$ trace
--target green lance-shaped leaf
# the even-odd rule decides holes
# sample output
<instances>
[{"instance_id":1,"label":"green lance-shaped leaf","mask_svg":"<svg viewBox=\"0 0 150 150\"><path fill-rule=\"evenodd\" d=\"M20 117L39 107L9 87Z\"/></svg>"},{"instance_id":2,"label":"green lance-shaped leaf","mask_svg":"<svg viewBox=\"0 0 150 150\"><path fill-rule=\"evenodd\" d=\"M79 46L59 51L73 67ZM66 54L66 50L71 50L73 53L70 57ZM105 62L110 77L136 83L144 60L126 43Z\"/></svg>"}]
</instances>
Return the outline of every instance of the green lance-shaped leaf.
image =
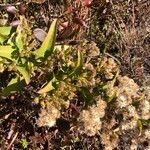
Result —
<instances>
[{"instance_id":1,"label":"green lance-shaped leaf","mask_svg":"<svg viewBox=\"0 0 150 150\"><path fill-rule=\"evenodd\" d=\"M15 49L11 48L13 47L11 46L7 45L9 46L0 46L0 57L3 57L13 61L12 57L12 53L13 53Z\"/></svg>"},{"instance_id":2,"label":"green lance-shaped leaf","mask_svg":"<svg viewBox=\"0 0 150 150\"><path fill-rule=\"evenodd\" d=\"M30 80L30 75L28 71L27 70L26 66L16 66L17 69L22 75L25 80L26 84L29 84Z\"/></svg>"},{"instance_id":3,"label":"green lance-shaped leaf","mask_svg":"<svg viewBox=\"0 0 150 150\"><path fill-rule=\"evenodd\" d=\"M16 78L12 78L10 82L8 83L7 87L5 87L2 91L2 96L9 96L9 95L21 90L25 85L25 80L23 79L18 78L20 77L14 77Z\"/></svg>"},{"instance_id":4,"label":"green lance-shaped leaf","mask_svg":"<svg viewBox=\"0 0 150 150\"><path fill-rule=\"evenodd\" d=\"M83 58L82 54L80 50L78 50L78 58L77 63L75 68L70 74L70 76L74 75L79 73L83 65Z\"/></svg>"},{"instance_id":5,"label":"green lance-shaped leaf","mask_svg":"<svg viewBox=\"0 0 150 150\"><path fill-rule=\"evenodd\" d=\"M49 83L37 92L37 93L42 94L52 91L54 89L55 89L53 85L53 83L56 83L57 81L57 80L54 76L53 79L49 82L47 82Z\"/></svg>"},{"instance_id":6,"label":"green lance-shaped leaf","mask_svg":"<svg viewBox=\"0 0 150 150\"><path fill-rule=\"evenodd\" d=\"M11 31L12 27L8 26L9 27L3 26L5 27L0 27L0 41L1 45L5 40L7 40L8 37Z\"/></svg>"},{"instance_id":7,"label":"green lance-shaped leaf","mask_svg":"<svg viewBox=\"0 0 150 150\"><path fill-rule=\"evenodd\" d=\"M55 19L52 23L49 30L47 35L45 39L40 48L35 51L36 60L37 59L41 59L39 58L45 59L52 54L52 53L54 49L56 37L57 27L57 19Z\"/></svg>"}]
</instances>

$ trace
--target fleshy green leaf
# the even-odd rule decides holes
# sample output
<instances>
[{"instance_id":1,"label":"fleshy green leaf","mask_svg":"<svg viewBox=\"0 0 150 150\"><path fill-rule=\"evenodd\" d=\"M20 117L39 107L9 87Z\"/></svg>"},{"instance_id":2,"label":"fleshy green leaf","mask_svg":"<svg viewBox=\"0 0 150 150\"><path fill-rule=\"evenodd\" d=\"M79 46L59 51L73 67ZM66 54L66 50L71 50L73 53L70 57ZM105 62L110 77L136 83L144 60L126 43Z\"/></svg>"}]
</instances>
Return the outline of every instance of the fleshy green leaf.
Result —
<instances>
[{"instance_id":1,"label":"fleshy green leaf","mask_svg":"<svg viewBox=\"0 0 150 150\"><path fill-rule=\"evenodd\" d=\"M53 83L57 82L57 81L55 77L49 82L47 82L49 83L37 92L37 93L42 94L52 91L54 89L55 89L53 85Z\"/></svg>"},{"instance_id":2,"label":"fleshy green leaf","mask_svg":"<svg viewBox=\"0 0 150 150\"><path fill-rule=\"evenodd\" d=\"M10 46L0 46L0 57L3 57L13 61L12 57L12 53L13 53L15 49L14 49Z\"/></svg>"},{"instance_id":3,"label":"fleshy green leaf","mask_svg":"<svg viewBox=\"0 0 150 150\"><path fill-rule=\"evenodd\" d=\"M79 73L83 65L83 58L82 54L80 50L78 50L78 58L77 63L75 68L71 73L70 75L74 75Z\"/></svg>"},{"instance_id":4,"label":"fleshy green leaf","mask_svg":"<svg viewBox=\"0 0 150 150\"><path fill-rule=\"evenodd\" d=\"M26 66L16 66L17 70L21 73L24 78L26 82L26 84L29 84L30 80L30 75L26 68Z\"/></svg>"},{"instance_id":5,"label":"fleshy green leaf","mask_svg":"<svg viewBox=\"0 0 150 150\"><path fill-rule=\"evenodd\" d=\"M4 88L2 92L2 95L5 96L9 96L9 95L21 90L25 85L25 80L23 79L21 79L17 77L16 77L12 79L11 80L8 84L7 87Z\"/></svg>"},{"instance_id":6,"label":"fleshy green leaf","mask_svg":"<svg viewBox=\"0 0 150 150\"><path fill-rule=\"evenodd\" d=\"M57 19L55 19L52 23L49 30L47 35L45 39L40 48L35 51L36 60L37 59L43 58L45 59L51 55L54 49L56 37L57 27Z\"/></svg>"}]
</instances>

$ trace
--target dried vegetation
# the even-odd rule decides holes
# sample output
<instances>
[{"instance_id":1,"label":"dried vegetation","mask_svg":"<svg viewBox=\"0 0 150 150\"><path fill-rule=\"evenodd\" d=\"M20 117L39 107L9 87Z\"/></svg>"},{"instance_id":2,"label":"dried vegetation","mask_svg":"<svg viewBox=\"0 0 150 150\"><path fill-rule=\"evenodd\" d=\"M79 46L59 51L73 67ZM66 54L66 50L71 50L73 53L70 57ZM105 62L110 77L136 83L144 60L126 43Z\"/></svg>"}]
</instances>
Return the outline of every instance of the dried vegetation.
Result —
<instances>
[{"instance_id":1,"label":"dried vegetation","mask_svg":"<svg viewBox=\"0 0 150 150\"><path fill-rule=\"evenodd\" d=\"M108 1L102 0L88 1L72 0L52 1L31 1L21 2L8 1L15 4L10 6L4 2L0 6L1 11L0 26L6 26L11 25L13 29L10 34L4 37L0 35L0 47L11 46L13 51L17 47L15 54L5 57L4 53L0 53L0 90L0 143L1 149L92 149L116 150L127 149L135 150L137 149L146 150L150 149L150 100L148 79L149 71L149 50L148 46L149 42L149 17L148 19L149 10L143 11L143 7L149 8L149 1ZM48 30L53 31L52 38L48 39L47 33L50 23L55 28L56 20L52 20L58 17L57 36L55 38L55 30ZM13 83L17 84L17 88L6 88L12 85L10 81L17 76L18 81ZM26 73L16 67L24 67ZM47 42L45 40L50 42L46 48Z\"/></svg>"}]
</instances>

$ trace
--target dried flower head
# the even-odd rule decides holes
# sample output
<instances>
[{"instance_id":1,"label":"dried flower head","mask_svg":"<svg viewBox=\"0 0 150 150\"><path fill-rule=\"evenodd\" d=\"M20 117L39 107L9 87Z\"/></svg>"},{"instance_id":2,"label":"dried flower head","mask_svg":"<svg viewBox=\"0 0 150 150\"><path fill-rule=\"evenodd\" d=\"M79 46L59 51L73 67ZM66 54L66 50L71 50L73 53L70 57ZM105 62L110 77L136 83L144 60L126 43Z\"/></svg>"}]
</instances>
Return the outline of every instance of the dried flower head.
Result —
<instances>
[{"instance_id":1,"label":"dried flower head","mask_svg":"<svg viewBox=\"0 0 150 150\"><path fill-rule=\"evenodd\" d=\"M137 95L138 90L139 92L139 86L133 81L135 80L128 78L130 77L125 76L121 77L120 75L118 78L119 85L118 83L119 93L123 93L124 92L128 94L130 96L136 97Z\"/></svg>"},{"instance_id":2,"label":"dried flower head","mask_svg":"<svg viewBox=\"0 0 150 150\"><path fill-rule=\"evenodd\" d=\"M116 134L112 131L104 131L101 135L102 144L105 145L105 150L111 150L117 147L118 143L118 135Z\"/></svg>"},{"instance_id":3,"label":"dried flower head","mask_svg":"<svg viewBox=\"0 0 150 150\"><path fill-rule=\"evenodd\" d=\"M150 119L150 101L147 100L143 100L140 105L139 107L141 111L141 118L146 120Z\"/></svg>"},{"instance_id":4,"label":"dried flower head","mask_svg":"<svg viewBox=\"0 0 150 150\"><path fill-rule=\"evenodd\" d=\"M137 127L137 120L133 118L132 119L124 121L121 125L120 128L121 126L121 130L129 130Z\"/></svg>"},{"instance_id":5,"label":"dried flower head","mask_svg":"<svg viewBox=\"0 0 150 150\"><path fill-rule=\"evenodd\" d=\"M126 118L131 118L132 117L136 119L139 119L139 116L136 109L133 105L128 105L130 106L126 107L126 111L127 113Z\"/></svg>"},{"instance_id":6,"label":"dried flower head","mask_svg":"<svg viewBox=\"0 0 150 150\"><path fill-rule=\"evenodd\" d=\"M150 129L146 129L144 132L145 136L149 141L150 139Z\"/></svg>"},{"instance_id":7,"label":"dried flower head","mask_svg":"<svg viewBox=\"0 0 150 150\"><path fill-rule=\"evenodd\" d=\"M60 116L60 110L57 109L54 104L50 103L52 104L49 104L46 108L42 108L40 114L39 113L39 117L37 121L38 122L36 122L39 127L44 126L46 126L51 127L55 125L56 121L56 118L57 120Z\"/></svg>"},{"instance_id":8,"label":"dried flower head","mask_svg":"<svg viewBox=\"0 0 150 150\"><path fill-rule=\"evenodd\" d=\"M135 150L138 149L138 144L136 140L134 139L133 138L130 148L131 150Z\"/></svg>"},{"instance_id":9,"label":"dried flower head","mask_svg":"<svg viewBox=\"0 0 150 150\"><path fill-rule=\"evenodd\" d=\"M100 99L96 102L98 103L94 106L92 106L87 110L83 110L80 115L79 120L80 124L81 122L80 131L84 133L85 133L89 136L94 136L101 128L102 123L100 118L104 117L105 114L106 102L101 99Z\"/></svg>"},{"instance_id":10,"label":"dried flower head","mask_svg":"<svg viewBox=\"0 0 150 150\"><path fill-rule=\"evenodd\" d=\"M113 79L113 78L118 70L118 67L116 62L111 58L104 57L104 59L103 57L100 63L100 67L99 65L100 68L99 68L101 72L103 72L105 76L106 79Z\"/></svg>"},{"instance_id":11,"label":"dried flower head","mask_svg":"<svg viewBox=\"0 0 150 150\"><path fill-rule=\"evenodd\" d=\"M89 52L89 56L94 57L99 55L100 51L98 47L97 47L95 42L91 42L88 46Z\"/></svg>"},{"instance_id":12,"label":"dried flower head","mask_svg":"<svg viewBox=\"0 0 150 150\"><path fill-rule=\"evenodd\" d=\"M119 94L119 96L117 98L116 103L117 101L117 106L121 108L125 107L132 103L132 99L128 99L128 97L126 93L121 93L123 94Z\"/></svg>"},{"instance_id":13,"label":"dried flower head","mask_svg":"<svg viewBox=\"0 0 150 150\"><path fill-rule=\"evenodd\" d=\"M122 108L127 106L131 104L134 98L138 97L138 93L137 93L139 90L139 86L132 80L134 79L131 79L126 76L123 77L119 76L118 79L118 85L117 89L118 87L117 94L117 101L116 99L118 107Z\"/></svg>"}]
</instances>

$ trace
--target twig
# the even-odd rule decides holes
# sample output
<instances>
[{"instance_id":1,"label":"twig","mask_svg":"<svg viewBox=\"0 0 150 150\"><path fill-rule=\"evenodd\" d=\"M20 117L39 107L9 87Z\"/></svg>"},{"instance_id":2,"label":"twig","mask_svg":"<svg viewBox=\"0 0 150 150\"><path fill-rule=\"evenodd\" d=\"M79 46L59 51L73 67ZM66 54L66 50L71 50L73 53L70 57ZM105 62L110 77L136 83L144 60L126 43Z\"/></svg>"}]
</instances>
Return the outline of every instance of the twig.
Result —
<instances>
[{"instance_id":1,"label":"twig","mask_svg":"<svg viewBox=\"0 0 150 150\"><path fill-rule=\"evenodd\" d=\"M14 4L15 3L11 4L0 4L0 7L4 7L11 6L17 6L21 4L22 3L18 3Z\"/></svg>"},{"instance_id":2,"label":"twig","mask_svg":"<svg viewBox=\"0 0 150 150\"><path fill-rule=\"evenodd\" d=\"M8 146L6 150L9 150L14 142L18 135L18 133L17 131L9 145Z\"/></svg>"},{"instance_id":3,"label":"twig","mask_svg":"<svg viewBox=\"0 0 150 150\"><path fill-rule=\"evenodd\" d=\"M120 65L121 65L120 61L116 58L110 54L108 53L103 53L106 55L112 58Z\"/></svg>"}]
</instances>

